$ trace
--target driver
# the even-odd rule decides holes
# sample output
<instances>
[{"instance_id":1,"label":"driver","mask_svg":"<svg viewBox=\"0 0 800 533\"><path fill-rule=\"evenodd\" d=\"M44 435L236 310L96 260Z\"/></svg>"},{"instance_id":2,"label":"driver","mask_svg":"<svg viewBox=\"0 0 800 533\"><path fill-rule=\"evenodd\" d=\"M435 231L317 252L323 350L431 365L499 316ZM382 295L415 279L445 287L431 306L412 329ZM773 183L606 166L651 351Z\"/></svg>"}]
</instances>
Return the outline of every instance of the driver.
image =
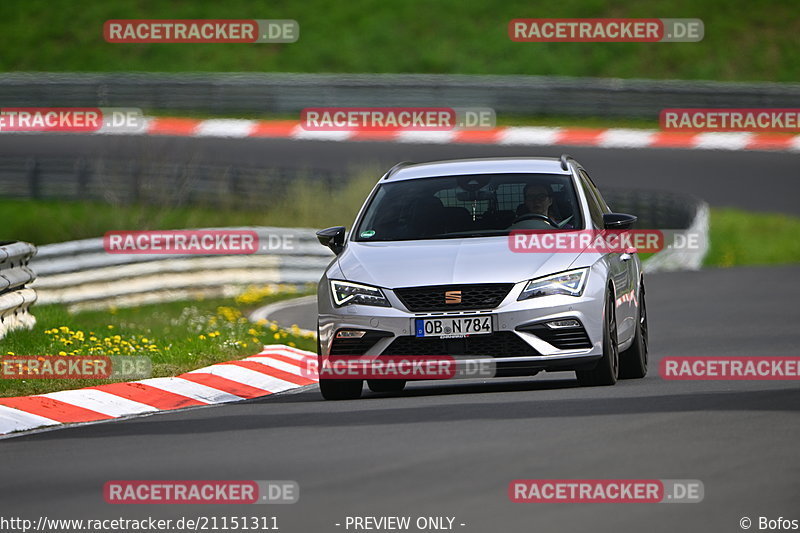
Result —
<instances>
[{"instance_id":1,"label":"driver","mask_svg":"<svg viewBox=\"0 0 800 533\"><path fill-rule=\"evenodd\" d=\"M562 217L556 216L557 208L554 212L552 189L547 184L528 183L523 190L523 202L517 209L516 216L519 217L528 214L534 214L546 216L557 224L559 228L572 229L573 225L566 221L561 223Z\"/></svg>"},{"instance_id":2,"label":"driver","mask_svg":"<svg viewBox=\"0 0 800 533\"><path fill-rule=\"evenodd\" d=\"M518 215L527 214L538 214L550 217L550 210L553 200L549 187L541 184L527 184L523 190L524 202L520 207Z\"/></svg>"}]
</instances>

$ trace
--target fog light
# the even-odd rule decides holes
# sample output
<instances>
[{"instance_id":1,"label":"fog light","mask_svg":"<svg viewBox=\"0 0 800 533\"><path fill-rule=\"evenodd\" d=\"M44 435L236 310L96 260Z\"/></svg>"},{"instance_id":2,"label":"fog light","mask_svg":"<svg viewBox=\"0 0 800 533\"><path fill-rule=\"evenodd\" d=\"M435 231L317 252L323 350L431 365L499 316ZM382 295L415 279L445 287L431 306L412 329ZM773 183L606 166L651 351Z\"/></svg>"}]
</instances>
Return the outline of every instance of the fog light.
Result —
<instances>
[{"instance_id":1,"label":"fog light","mask_svg":"<svg viewBox=\"0 0 800 533\"><path fill-rule=\"evenodd\" d=\"M547 326L553 329L566 328L579 327L580 325L579 321L574 319L567 319L563 320L558 320L547 322Z\"/></svg>"},{"instance_id":2,"label":"fog light","mask_svg":"<svg viewBox=\"0 0 800 533\"><path fill-rule=\"evenodd\" d=\"M363 337L367 332L363 330L341 330L336 333L336 338L341 339L346 339L359 338Z\"/></svg>"}]
</instances>

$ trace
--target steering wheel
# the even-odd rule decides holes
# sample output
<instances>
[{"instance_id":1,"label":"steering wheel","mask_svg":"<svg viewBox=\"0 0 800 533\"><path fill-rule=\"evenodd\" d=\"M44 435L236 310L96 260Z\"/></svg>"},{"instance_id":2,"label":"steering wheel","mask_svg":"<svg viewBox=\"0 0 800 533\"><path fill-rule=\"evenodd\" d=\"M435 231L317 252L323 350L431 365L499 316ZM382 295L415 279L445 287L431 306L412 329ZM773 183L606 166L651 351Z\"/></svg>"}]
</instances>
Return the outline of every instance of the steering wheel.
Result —
<instances>
[{"instance_id":1,"label":"steering wheel","mask_svg":"<svg viewBox=\"0 0 800 533\"><path fill-rule=\"evenodd\" d=\"M533 213L528 213L519 216L514 220L512 224L515 224L526 220L537 219L541 220L556 228L558 227L558 224L546 215L537 214Z\"/></svg>"}]
</instances>

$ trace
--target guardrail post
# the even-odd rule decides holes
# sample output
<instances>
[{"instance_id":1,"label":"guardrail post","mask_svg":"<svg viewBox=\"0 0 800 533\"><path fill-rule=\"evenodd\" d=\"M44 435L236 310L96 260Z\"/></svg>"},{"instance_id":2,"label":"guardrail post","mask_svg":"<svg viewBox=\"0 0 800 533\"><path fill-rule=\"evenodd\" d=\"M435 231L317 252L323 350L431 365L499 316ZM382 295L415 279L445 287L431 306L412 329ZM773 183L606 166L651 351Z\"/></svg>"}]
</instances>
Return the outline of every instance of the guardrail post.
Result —
<instances>
[{"instance_id":1,"label":"guardrail post","mask_svg":"<svg viewBox=\"0 0 800 533\"><path fill-rule=\"evenodd\" d=\"M229 184L229 190L230 194L234 196L238 196L240 189L240 177L239 172L237 167L232 166L228 168Z\"/></svg>"},{"instance_id":2,"label":"guardrail post","mask_svg":"<svg viewBox=\"0 0 800 533\"><path fill-rule=\"evenodd\" d=\"M87 164L85 158L78 158L75 163L75 170L77 181L77 192L79 199L86 199L88 195L88 181Z\"/></svg>"},{"instance_id":3,"label":"guardrail post","mask_svg":"<svg viewBox=\"0 0 800 533\"><path fill-rule=\"evenodd\" d=\"M39 170L39 164L37 158L34 157L28 160L27 171L27 180L28 178L29 191L31 198L38 199L41 197L40 179Z\"/></svg>"},{"instance_id":4,"label":"guardrail post","mask_svg":"<svg viewBox=\"0 0 800 533\"><path fill-rule=\"evenodd\" d=\"M136 160L132 160L129 167L130 179L130 194L129 203L138 203L140 198L141 186L140 166Z\"/></svg>"}]
</instances>

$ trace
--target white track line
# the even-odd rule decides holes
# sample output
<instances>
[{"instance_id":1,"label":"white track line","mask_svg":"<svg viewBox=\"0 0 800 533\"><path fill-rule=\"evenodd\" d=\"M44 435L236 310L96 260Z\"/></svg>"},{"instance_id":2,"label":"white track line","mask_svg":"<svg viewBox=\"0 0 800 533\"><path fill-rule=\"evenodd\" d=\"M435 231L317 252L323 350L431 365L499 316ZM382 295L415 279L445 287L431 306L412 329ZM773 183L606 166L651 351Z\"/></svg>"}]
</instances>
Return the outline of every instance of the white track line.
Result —
<instances>
[{"instance_id":1,"label":"white track line","mask_svg":"<svg viewBox=\"0 0 800 533\"><path fill-rule=\"evenodd\" d=\"M743 150L747 145L753 136L749 133L725 132L707 132L698 134L694 140L694 148L703 149Z\"/></svg>"},{"instance_id":2,"label":"white track line","mask_svg":"<svg viewBox=\"0 0 800 533\"><path fill-rule=\"evenodd\" d=\"M455 138L455 135L453 131L400 131L394 139L399 142L418 143L445 144L453 142Z\"/></svg>"},{"instance_id":3,"label":"white track line","mask_svg":"<svg viewBox=\"0 0 800 533\"><path fill-rule=\"evenodd\" d=\"M316 379L309 375L309 371L303 369L303 367L290 364L283 361L276 360L267 356L254 356L244 360L250 361L295 375L312 379Z\"/></svg>"},{"instance_id":4,"label":"white track line","mask_svg":"<svg viewBox=\"0 0 800 533\"><path fill-rule=\"evenodd\" d=\"M190 374L199 373L206 373L227 379L256 388L264 390L266 394L270 392L274 393L296 388L297 385L259 372L235 365L223 364L219 364L205 369L201 369L190 372Z\"/></svg>"},{"instance_id":5,"label":"white track line","mask_svg":"<svg viewBox=\"0 0 800 533\"><path fill-rule=\"evenodd\" d=\"M562 130L561 128L545 127L510 127L501 133L498 144L503 145L549 145L554 144L559 134Z\"/></svg>"},{"instance_id":6,"label":"white track line","mask_svg":"<svg viewBox=\"0 0 800 533\"><path fill-rule=\"evenodd\" d=\"M152 386L159 389L193 399L208 404L225 403L243 400L244 398L213 388L177 377L166 377L164 378L153 378L140 381L143 384Z\"/></svg>"},{"instance_id":7,"label":"white track line","mask_svg":"<svg viewBox=\"0 0 800 533\"><path fill-rule=\"evenodd\" d=\"M203 137L229 137L240 138L249 137L252 133L258 122L251 120L227 119L211 119L203 121L197 129L195 135Z\"/></svg>"},{"instance_id":8,"label":"white track line","mask_svg":"<svg viewBox=\"0 0 800 533\"><path fill-rule=\"evenodd\" d=\"M61 423L48 418L33 414L6 406L0 406L0 427L3 433L8 433L45 426L57 425Z\"/></svg>"},{"instance_id":9,"label":"white track line","mask_svg":"<svg viewBox=\"0 0 800 533\"><path fill-rule=\"evenodd\" d=\"M61 391L39 395L40 396L58 400L79 407L91 410L106 415L116 417L133 414L160 411L157 408L102 391L93 389L81 389L79 390L73 390Z\"/></svg>"},{"instance_id":10,"label":"white track line","mask_svg":"<svg viewBox=\"0 0 800 533\"><path fill-rule=\"evenodd\" d=\"M652 143L652 139L656 132L644 130L620 129L610 129L604 132L600 137L599 146L610 148L632 148L647 147Z\"/></svg>"}]
</instances>

